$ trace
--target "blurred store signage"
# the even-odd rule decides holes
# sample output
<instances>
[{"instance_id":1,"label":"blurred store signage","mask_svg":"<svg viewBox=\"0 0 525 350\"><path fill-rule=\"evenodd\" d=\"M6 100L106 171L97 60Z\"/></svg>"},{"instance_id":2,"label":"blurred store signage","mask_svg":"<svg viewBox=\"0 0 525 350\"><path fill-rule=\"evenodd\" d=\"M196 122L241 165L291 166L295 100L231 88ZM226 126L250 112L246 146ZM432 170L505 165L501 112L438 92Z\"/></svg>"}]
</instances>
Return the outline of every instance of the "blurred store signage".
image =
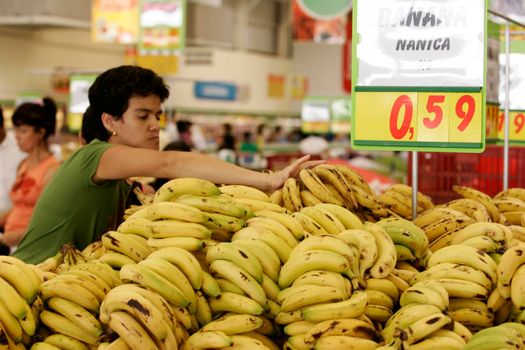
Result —
<instances>
[{"instance_id":1,"label":"blurred store signage","mask_svg":"<svg viewBox=\"0 0 525 350\"><path fill-rule=\"evenodd\" d=\"M269 74L267 77L267 96L270 98L284 98L285 96L285 84L286 78L284 75L276 74Z\"/></svg>"},{"instance_id":2,"label":"blurred store signage","mask_svg":"<svg viewBox=\"0 0 525 350\"><path fill-rule=\"evenodd\" d=\"M328 133L330 130L330 99L310 97L303 100L301 112L301 120L302 118L301 130L305 133Z\"/></svg>"},{"instance_id":3,"label":"blurred store signage","mask_svg":"<svg viewBox=\"0 0 525 350\"><path fill-rule=\"evenodd\" d=\"M345 38L345 32L346 16L352 6L351 0L332 0L328 1L310 0L293 0L293 36L294 40L303 41L312 41L320 43L340 44L344 42Z\"/></svg>"},{"instance_id":4,"label":"blurred store signage","mask_svg":"<svg viewBox=\"0 0 525 350\"><path fill-rule=\"evenodd\" d=\"M186 0L142 0L140 5L138 49L141 56L156 55L173 55L184 49L185 45L186 17Z\"/></svg>"},{"instance_id":5,"label":"blurred store signage","mask_svg":"<svg viewBox=\"0 0 525 350\"><path fill-rule=\"evenodd\" d=\"M232 83L211 81L196 81L194 85L194 94L196 98L233 101L238 99L237 85Z\"/></svg>"},{"instance_id":6,"label":"blurred store signage","mask_svg":"<svg viewBox=\"0 0 525 350\"><path fill-rule=\"evenodd\" d=\"M16 96L15 103L15 107L16 107L24 103L34 103L41 104L42 102L42 95L41 93L33 92L22 92Z\"/></svg>"},{"instance_id":7,"label":"blurred store signage","mask_svg":"<svg viewBox=\"0 0 525 350\"><path fill-rule=\"evenodd\" d=\"M69 89L70 93L69 98L68 110L66 123L69 130L73 132L76 132L80 130L82 121L82 116L89 105L88 92L90 87L98 75L92 74L74 74L70 76L70 85Z\"/></svg>"},{"instance_id":8,"label":"blurred store signage","mask_svg":"<svg viewBox=\"0 0 525 350\"><path fill-rule=\"evenodd\" d=\"M351 130L351 99L348 97L343 97L341 98L334 98L331 102L331 132L335 134L350 134Z\"/></svg>"},{"instance_id":9,"label":"blurred store signage","mask_svg":"<svg viewBox=\"0 0 525 350\"><path fill-rule=\"evenodd\" d=\"M485 93L487 22L487 5L485 0L422 0L417 2L401 0L354 0L353 11L353 38L359 37L359 42L354 42L352 62L353 83L352 146L359 149L417 150L449 152L481 152L485 145Z\"/></svg>"},{"instance_id":10,"label":"blurred store signage","mask_svg":"<svg viewBox=\"0 0 525 350\"><path fill-rule=\"evenodd\" d=\"M308 78L309 77L302 75L295 74L290 77L290 97L293 99L303 99L306 94L308 93L309 87L309 83Z\"/></svg>"},{"instance_id":11,"label":"blurred store signage","mask_svg":"<svg viewBox=\"0 0 525 350\"><path fill-rule=\"evenodd\" d=\"M128 44L136 43L138 34L138 22L139 10L138 6L139 0L92 0L92 23L91 27L92 35L92 40L95 42L109 43Z\"/></svg>"}]
</instances>

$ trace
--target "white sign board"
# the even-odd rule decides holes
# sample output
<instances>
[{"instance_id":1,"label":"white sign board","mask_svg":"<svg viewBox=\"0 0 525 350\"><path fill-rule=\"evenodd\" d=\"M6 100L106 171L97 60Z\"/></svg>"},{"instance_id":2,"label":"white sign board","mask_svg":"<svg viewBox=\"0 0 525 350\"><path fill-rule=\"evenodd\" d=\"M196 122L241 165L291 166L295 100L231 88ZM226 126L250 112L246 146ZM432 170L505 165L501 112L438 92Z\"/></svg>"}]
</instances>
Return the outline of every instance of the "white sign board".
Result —
<instances>
[{"instance_id":1,"label":"white sign board","mask_svg":"<svg viewBox=\"0 0 525 350\"><path fill-rule=\"evenodd\" d=\"M510 53L510 67L509 102L509 106L510 110L525 110L525 100L524 96L525 88L525 53ZM501 105L504 106L505 102L505 81L504 77L505 67L505 54L500 54L500 86L499 97Z\"/></svg>"},{"instance_id":2,"label":"white sign board","mask_svg":"<svg viewBox=\"0 0 525 350\"><path fill-rule=\"evenodd\" d=\"M398 86L480 87L484 86L484 56L479 52L484 52L485 14L485 0L372 0L356 0L359 19L357 26L358 41L357 48L359 62L357 86Z\"/></svg>"}]
</instances>

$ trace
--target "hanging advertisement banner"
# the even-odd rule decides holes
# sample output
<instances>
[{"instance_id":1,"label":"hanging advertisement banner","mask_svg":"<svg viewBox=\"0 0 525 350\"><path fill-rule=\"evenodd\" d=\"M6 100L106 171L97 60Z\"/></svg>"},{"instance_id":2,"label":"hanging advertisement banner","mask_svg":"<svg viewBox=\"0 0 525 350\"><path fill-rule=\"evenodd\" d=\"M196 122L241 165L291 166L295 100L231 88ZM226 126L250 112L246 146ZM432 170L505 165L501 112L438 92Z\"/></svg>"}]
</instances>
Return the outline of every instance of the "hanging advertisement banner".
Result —
<instances>
[{"instance_id":1,"label":"hanging advertisement banner","mask_svg":"<svg viewBox=\"0 0 525 350\"><path fill-rule=\"evenodd\" d=\"M342 44L345 39L345 33L346 15L351 7L351 0L334 0L328 1L306 0L293 0L293 39L299 41L313 41L317 43Z\"/></svg>"},{"instance_id":2,"label":"hanging advertisement banner","mask_svg":"<svg viewBox=\"0 0 525 350\"><path fill-rule=\"evenodd\" d=\"M270 74L267 77L267 94L269 98L284 98L285 96L285 83L286 79L284 75L280 75Z\"/></svg>"},{"instance_id":3,"label":"hanging advertisement banner","mask_svg":"<svg viewBox=\"0 0 525 350\"><path fill-rule=\"evenodd\" d=\"M173 55L184 49L185 45L186 15L186 0L142 0L140 8L139 25L139 39L138 43L139 55L145 56L150 55Z\"/></svg>"},{"instance_id":4,"label":"hanging advertisement banner","mask_svg":"<svg viewBox=\"0 0 525 350\"><path fill-rule=\"evenodd\" d=\"M403 86L480 87L484 85L485 11L485 0L422 0L417 2L400 0L357 0L359 13L356 31L360 40L357 46L359 63L358 86Z\"/></svg>"},{"instance_id":5,"label":"hanging advertisement banner","mask_svg":"<svg viewBox=\"0 0 525 350\"><path fill-rule=\"evenodd\" d=\"M302 121L301 126L301 130L305 133L326 133L330 131L331 102L330 99L321 97L308 97L303 100L301 112L301 117Z\"/></svg>"},{"instance_id":6,"label":"hanging advertisement banner","mask_svg":"<svg viewBox=\"0 0 525 350\"><path fill-rule=\"evenodd\" d=\"M92 23L91 27L92 39L95 42L107 43L130 44L137 42L138 30L138 0L92 0Z\"/></svg>"},{"instance_id":7,"label":"hanging advertisement banner","mask_svg":"<svg viewBox=\"0 0 525 350\"><path fill-rule=\"evenodd\" d=\"M290 97L293 99L303 99L304 96L307 95L309 87L308 84L308 78L303 75L299 75L295 74L297 75L292 75L290 79Z\"/></svg>"},{"instance_id":8,"label":"hanging advertisement banner","mask_svg":"<svg viewBox=\"0 0 525 350\"><path fill-rule=\"evenodd\" d=\"M353 38L359 38L359 42L353 42L352 73L353 88L352 109L352 146L359 149L416 150L451 152L481 152L485 145L485 88L487 31L486 27L487 7L485 0L422 0L417 2L402 0L354 0L353 13Z\"/></svg>"}]
</instances>

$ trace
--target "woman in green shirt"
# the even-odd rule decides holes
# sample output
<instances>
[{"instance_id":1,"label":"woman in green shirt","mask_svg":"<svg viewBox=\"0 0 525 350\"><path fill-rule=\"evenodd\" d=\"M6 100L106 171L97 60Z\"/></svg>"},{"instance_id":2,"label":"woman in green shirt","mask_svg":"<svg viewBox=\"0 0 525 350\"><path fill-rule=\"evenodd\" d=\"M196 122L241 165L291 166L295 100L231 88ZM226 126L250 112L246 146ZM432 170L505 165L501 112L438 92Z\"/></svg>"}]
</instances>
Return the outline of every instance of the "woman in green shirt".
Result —
<instances>
[{"instance_id":1,"label":"woman in green shirt","mask_svg":"<svg viewBox=\"0 0 525 350\"><path fill-rule=\"evenodd\" d=\"M170 151L166 152L159 151L159 119L162 112L161 105L169 95L169 91L163 80L151 70L135 66L119 66L102 73L89 89L89 106L85 113L86 125L84 137L88 143L63 163L45 189L36 205L28 230L14 255L28 263L38 263L55 254L63 243L72 242L79 250L98 239L105 232L118 226L130 188L124 179L137 176L161 178L195 177L221 184L241 184L255 187L269 192L281 187L288 177L296 176L301 168L315 166L318 162L308 161L308 155L296 161L286 168L273 174L254 172L199 153Z\"/></svg>"}]
</instances>

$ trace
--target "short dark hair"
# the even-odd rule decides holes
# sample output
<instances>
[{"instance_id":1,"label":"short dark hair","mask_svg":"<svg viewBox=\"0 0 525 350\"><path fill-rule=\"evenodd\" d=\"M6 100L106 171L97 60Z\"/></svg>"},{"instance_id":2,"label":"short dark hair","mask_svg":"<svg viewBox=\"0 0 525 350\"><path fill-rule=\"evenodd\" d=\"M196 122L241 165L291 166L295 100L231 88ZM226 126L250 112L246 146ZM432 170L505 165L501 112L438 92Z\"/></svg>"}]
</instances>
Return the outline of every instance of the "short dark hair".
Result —
<instances>
[{"instance_id":1,"label":"short dark hair","mask_svg":"<svg viewBox=\"0 0 525 350\"><path fill-rule=\"evenodd\" d=\"M177 130L179 133L189 132L191 128L192 124L190 121L184 120L180 120L176 122Z\"/></svg>"},{"instance_id":2,"label":"short dark hair","mask_svg":"<svg viewBox=\"0 0 525 350\"><path fill-rule=\"evenodd\" d=\"M146 97L154 95L160 98L162 103L169 97L169 90L162 78L153 71L149 69L137 66L124 65L107 70L98 76L90 88L88 94L90 105L86 111L84 117L86 124L82 129L82 134L88 144L92 139L96 138L102 141L106 141L110 138L110 133L104 126L101 118L103 113L108 113L116 119L120 119L129 106L129 99L133 97Z\"/></svg>"},{"instance_id":3,"label":"short dark hair","mask_svg":"<svg viewBox=\"0 0 525 350\"><path fill-rule=\"evenodd\" d=\"M3 129L4 127L4 119L3 110L0 105L0 129Z\"/></svg>"},{"instance_id":4,"label":"short dark hair","mask_svg":"<svg viewBox=\"0 0 525 350\"><path fill-rule=\"evenodd\" d=\"M34 127L36 129L45 129L44 139L47 140L55 132L57 107L53 100L49 97L45 97L42 104L34 103L24 103L17 107L12 116L12 121L14 126L27 125Z\"/></svg>"}]
</instances>

